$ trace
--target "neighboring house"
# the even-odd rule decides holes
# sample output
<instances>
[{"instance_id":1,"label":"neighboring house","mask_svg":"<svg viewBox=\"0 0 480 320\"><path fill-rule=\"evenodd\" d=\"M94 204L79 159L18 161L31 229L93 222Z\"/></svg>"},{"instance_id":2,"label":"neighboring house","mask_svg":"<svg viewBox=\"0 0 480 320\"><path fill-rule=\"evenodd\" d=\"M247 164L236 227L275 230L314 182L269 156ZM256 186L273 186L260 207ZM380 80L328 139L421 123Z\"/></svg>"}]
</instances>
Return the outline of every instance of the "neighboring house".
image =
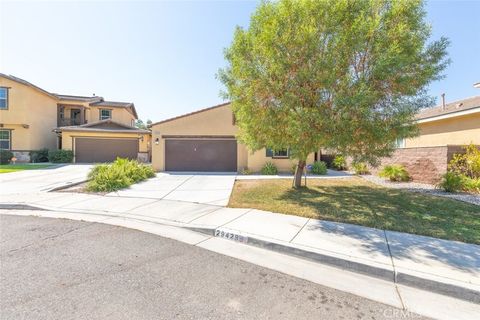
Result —
<instances>
[{"instance_id":1,"label":"neighboring house","mask_svg":"<svg viewBox=\"0 0 480 320\"><path fill-rule=\"evenodd\" d=\"M247 150L246 146L236 141L237 128L235 124L235 120L229 102L194 112L152 124L152 165L156 171L203 171L236 172L246 168L255 172L260 171L267 161L274 163L280 171L290 171L294 162L289 158L288 150L284 150L275 152L266 148L252 153ZM307 160L307 164L311 164L316 156L312 153Z\"/></svg>"},{"instance_id":2,"label":"neighboring house","mask_svg":"<svg viewBox=\"0 0 480 320\"><path fill-rule=\"evenodd\" d=\"M382 159L382 163L377 169L373 169L374 174L379 169L385 165L395 163L404 165L407 169L414 180L424 182L433 183L437 182L440 176L447 171L448 162L452 159L453 154L463 152L463 146L467 145L471 143L480 146L480 96L474 97L422 110L416 117L418 126L420 131L418 136L414 138L402 140L397 142L398 148L391 157Z\"/></svg>"},{"instance_id":3,"label":"neighboring house","mask_svg":"<svg viewBox=\"0 0 480 320\"><path fill-rule=\"evenodd\" d=\"M134 127L135 121L138 117L133 103L106 101L101 97L96 96L88 97L57 94L46 91L22 79L0 73L0 148L11 150L20 163L30 161L29 152L45 148L73 150L75 162L102 162L111 161L119 156L149 161L150 132L146 130L140 130Z\"/></svg>"}]
</instances>

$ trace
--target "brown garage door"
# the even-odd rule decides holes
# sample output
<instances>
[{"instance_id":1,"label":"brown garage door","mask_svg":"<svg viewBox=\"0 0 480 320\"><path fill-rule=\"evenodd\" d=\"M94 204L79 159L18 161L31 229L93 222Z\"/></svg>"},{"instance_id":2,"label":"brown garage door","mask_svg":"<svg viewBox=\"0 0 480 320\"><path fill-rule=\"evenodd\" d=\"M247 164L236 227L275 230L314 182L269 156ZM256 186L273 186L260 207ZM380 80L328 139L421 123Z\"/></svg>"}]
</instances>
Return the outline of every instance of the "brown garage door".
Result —
<instances>
[{"instance_id":1,"label":"brown garage door","mask_svg":"<svg viewBox=\"0 0 480 320\"><path fill-rule=\"evenodd\" d=\"M118 157L133 159L137 159L138 149L138 139L113 139L79 138L75 138L75 162L109 162L113 161Z\"/></svg>"},{"instance_id":2,"label":"brown garage door","mask_svg":"<svg viewBox=\"0 0 480 320\"><path fill-rule=\"evenodd\" d=\"M229 140L201 139L167 139L165 147L165 169L168 171L189 171L228 172L237 171L237 142L233 139Z\"/></svg>"}]
</instances>

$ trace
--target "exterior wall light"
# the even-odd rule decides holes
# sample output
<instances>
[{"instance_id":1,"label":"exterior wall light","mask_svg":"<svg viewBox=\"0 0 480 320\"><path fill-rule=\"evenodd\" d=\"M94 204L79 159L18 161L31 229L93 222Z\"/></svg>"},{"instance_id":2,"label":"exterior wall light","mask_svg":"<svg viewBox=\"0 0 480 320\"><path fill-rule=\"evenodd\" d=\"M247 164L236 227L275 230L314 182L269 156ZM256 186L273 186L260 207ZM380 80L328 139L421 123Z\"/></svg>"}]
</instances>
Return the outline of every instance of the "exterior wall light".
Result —
<instances>
[{"instance_id":1,"label":"exterior wall light","mask_svg":"<svg viewBox=\"0 0 480 320\"><path fill-rule=\"evenodd\" d=\"M158 145L159 143L159 138L156 138L155 140L155 144Z\"/></svg>"}]
</instances>

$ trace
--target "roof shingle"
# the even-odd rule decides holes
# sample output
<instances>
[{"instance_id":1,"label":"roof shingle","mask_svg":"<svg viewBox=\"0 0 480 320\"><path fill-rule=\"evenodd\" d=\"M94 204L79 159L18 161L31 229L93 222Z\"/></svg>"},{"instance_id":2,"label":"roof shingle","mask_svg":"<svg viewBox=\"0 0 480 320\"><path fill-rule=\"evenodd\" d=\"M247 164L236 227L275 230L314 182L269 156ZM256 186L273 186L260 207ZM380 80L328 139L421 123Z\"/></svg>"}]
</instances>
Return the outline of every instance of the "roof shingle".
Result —
<instances>
[{"instance_id":1,"label":"roof shingle","mask_svg":"<svg viewBox=\"0 0 480 320\"><path fill-rule=\"evenodd\" d=\"M469 98L449 103L446 104L444 109L442 105L422 110L417 114L416 119L421 120L431 118L448 114L452 114L458 112L472 109L476 108L480 108L480 96L476 96Z\"/></svg>"}]
</instances>

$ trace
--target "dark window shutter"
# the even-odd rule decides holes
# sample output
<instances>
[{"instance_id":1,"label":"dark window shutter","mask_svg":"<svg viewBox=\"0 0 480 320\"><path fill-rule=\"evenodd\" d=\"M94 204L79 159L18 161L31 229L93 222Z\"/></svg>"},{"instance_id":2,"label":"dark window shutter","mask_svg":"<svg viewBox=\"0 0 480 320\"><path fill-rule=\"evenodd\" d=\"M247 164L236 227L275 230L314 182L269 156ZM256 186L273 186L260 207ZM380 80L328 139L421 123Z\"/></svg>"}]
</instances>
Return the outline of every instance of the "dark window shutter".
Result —
<instances>
[{"instance_id":1,"label":"dark window shutter","mask_svg":"<svg viewBox=\"0 0 480 320\"><path fill-rule=\"evenodd\" d=\"M269 148L266 148L266 157L273 157L273 150Z\"/></svg>"}]
</instances>

